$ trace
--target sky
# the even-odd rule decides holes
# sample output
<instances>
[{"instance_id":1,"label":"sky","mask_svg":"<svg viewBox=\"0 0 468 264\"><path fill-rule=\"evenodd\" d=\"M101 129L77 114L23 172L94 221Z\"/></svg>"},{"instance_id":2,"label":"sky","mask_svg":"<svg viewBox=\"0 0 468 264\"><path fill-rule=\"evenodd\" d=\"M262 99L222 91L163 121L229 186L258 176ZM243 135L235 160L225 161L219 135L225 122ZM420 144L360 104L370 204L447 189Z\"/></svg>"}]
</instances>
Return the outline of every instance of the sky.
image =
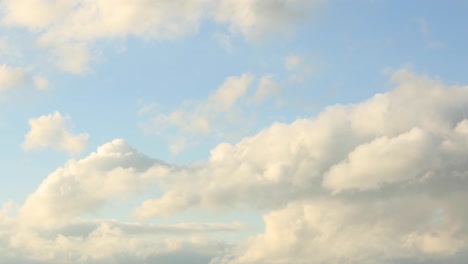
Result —
<instances>
[{"instance_id":1,"label":"sky","mask_svg":"<svg viewBox=\"0 0 468 264\"><path fill-rule=\"evenodd\" d=\"M436 1L428 0L173 0L0 0L0 263L80 263L237 264L348 263L371 264L464 263L468 256L468 75L466 64L468 60L468 2L463 0Z\"/></svg>"}]
</instances>

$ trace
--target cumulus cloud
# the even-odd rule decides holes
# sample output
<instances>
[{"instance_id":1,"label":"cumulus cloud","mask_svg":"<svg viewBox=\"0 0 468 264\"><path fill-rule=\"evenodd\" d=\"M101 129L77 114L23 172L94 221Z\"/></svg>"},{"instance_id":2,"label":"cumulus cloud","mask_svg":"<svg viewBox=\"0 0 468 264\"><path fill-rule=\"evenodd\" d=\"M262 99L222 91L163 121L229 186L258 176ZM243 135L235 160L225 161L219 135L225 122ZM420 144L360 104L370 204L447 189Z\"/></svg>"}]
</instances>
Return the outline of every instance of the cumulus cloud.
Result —
<instances>
[{"instance_id":1,"label":"cumulus cloud","mask_svg":"<svg viewBox=\"0 0 468 264\"><path fill-rule=\"evenodd\" d=\"M163 194L160 198L145 201L134 213L139 217L145 218L161 215L170 215L191 208L210 208L214 209L251 207L275 209L265 217L266 232L251 238L228 255L215 259L213 263L306 263L315 262L382 263L415 262L426 256L444 261L453 261L467 249L468 235L465 231L468 214L461 202L467 198L468 175L467 158L468 86L449 86L423 75L417 75L406 69L400 69L391 76L396 88L356 104L329 106L315 118L297 120L290 124L277 123L254 136L245 138L235 145L224 143L213 149L209 161L201 165L185 166L160 177L159 182Z\"/></svg>"},{"instance_id":2,"label":"cumulus cloud","mask_svg":"<svg viewBox=\"0 0 468 264\"><path fill-rule=\"evenodd\" d=\"M88 139L88 134L83 134L73 135L69 130L69 118L61 115L58 111L53 114L46 115L36 118L29 119L30 130L26 135L22 146L24 150L51 148L61 151L65 151L71 154L77 154L83 151L86 147Z\"/></svg>"},{"instance_id":3,"label":"cumulus cloud","mask_svg":"<svg viewBox=\"0 0 468 264\"><path fill-rule=\"evenodd\" d=\"M31 226L48 227L59 226L84 213L94 211L101 207L107 201L117 196L142 191L146 185L150 183L152 178L164 172L167 166L138 152L121 139L117 139L100 147L88 156L80 160L70 160L62 167L53 172L42 182L37 191L31 194L19 211L19 219L26 225Z\"/></svg>"},{"instance_id":4,"label":"cumulus cloud","mask_svg":"<svg viewBox=\"0 0 468 264\"><path fill-rule=\"evenodd\" d=\"M120 138L101 146L87 157L80 160L71 159L62 167L51 173L18 209L15 214L17 205L12 202L6 203L0 211L0 263L142 263L207 263L216 255L222 254L229 245L211 235L240 231L247 227L241 222L221 223L206 223L184 222L173 224L154 224L142 222L124 222L116 220L88 219L81 217L97 211L108 202L126 195L134 195L141 194L145 187L151 186L155 187L157 178L166 172L171 166L163 162L147 157L134 149Z\"/></svg>"},{"instance_id":5,"label":"cumulus cloud","mask_svg":"<svg viewBox=\"0 0 468 264\"><path fill-rule=\"evenodd\" d=\"M467 238L463 225L449 202L442 205L440 200L421 196L411 196L409 197L393 197L385 199L353 201L337 199L318 199L311 201L300 201L291 203L287 207L271 212L264 216L265 226L264 233L250 238L238 247L235 255L215 258L210 264L285 263L405 263L419 263L419 260L430 259L436 263L462 263L454 253L461 250L466 250Z\"/></svg>"},{"instance_id":6,"label":"cumulus cloud","mask_svg":"<svg viewBox=\"0 0 468 264\"><path fill-rule=\"evenodd\" d=\"M19 67L11 67L7 65L3 64L4 65L0 65L0 92L15 88L31 85L35 87L40 90L45 90L48 86L48 80L41 76L32 76L23 69Z\"/></svg>"},{"instance_id":7,"label":"cumulus cloud","mask_svg":"<svg viewBox=\"0 0 468 264\"><path fill-rule=\"evenodd\" d=\"M140 0L119 0L115 1L99 0L57 1L39 0L6 0L1 3L3 26L25 28L38 35L37 41L39 45L52 51L60 68L71 73L82 73L88 71L88 64L94 59L93 44L100 39L124 38L128 36L135 36L147 39L171 39L189 35L197 32L200 25L204 20L227 25L233 33L239 33L249 39L257 39L271 32L290 32L298 20L307 18L320 1L298 0L291 1L279 0L270 1L248 0L241 1L223 0L192 0L188 1Z\"/></svg>"},{"instance_id":8,"label":"cumulus cloud","mask_svg":"<svg viewBox=\"0 0 468 264\"><path fill-rule=\"evenodd\" d=\"M17 224L0 212L0 225L12 227L0 229L0 246L7 244L18 255L27 255L43 261L53 260L90 263L102 261L118 262L119 257L142 261L158 260L167 252L178 254L193 252L204 255L203 263L219 264L290 263L422 263L429 260L433 263L462 263L468 252L468 211L465 204L468 197L468 86L448 86L437 80L401 68L391 76L396 88L356 104L329 106L315 117L297 120L290 124L276 123L253 136L247 137L235 144L223 143L214 148L207 162L180 166L170 165L143 155L119 139L103 145L84 159L70 161L49 175L18 210ZM265 230L232 248L218 241L169 238L150 242L133 237L139 234L177 234L181 232L196 233L218 232L240 228L236 223L219 225L201 225L194 224L162 226L110 221L76 222L79 217L99 209L109 201L123 195L143 193L145 187L161 189L162 196L144 201L133 213L141 219L174 214L193 208L213 209L260 208L271 211L264 216ZM228 105L244 93L228 90L212 95Z\"/></svg>"},{"instance_id":9,"label":"cumulus cloud","mask_svg":"<svg viewBox=\"0 0 468 264\"><path fill-rule=\"evenodd\" d=\"M394 185L423 181L442 174L450 179L461 173L465 167L463 159L458 158L448 162L456 150L447 146L463 145L464 140L459 131L463 130L468 110L468 90L466 86L445 87L439 82L424 76L419 76L404 69L395 72L392 78L398 84L395 90L377 95L366 101L352 105L339 105L328 107L315 118L297 120L290 124L277 123L254 136L245 138L235 145L224 143L211 150L211 158L205 165L178 171L170 180L162 179L162 188L167 191L160 199L144 202L141 210L147 215L151 210L156 215L175 211L194 206L223 207L229 205L275 206L280 203L296 198L329 192L377 190L390 188ZM458 149L456 155L467 156ZM175 182L174 177L181 179Z\"/></svg>"}]
</instances>

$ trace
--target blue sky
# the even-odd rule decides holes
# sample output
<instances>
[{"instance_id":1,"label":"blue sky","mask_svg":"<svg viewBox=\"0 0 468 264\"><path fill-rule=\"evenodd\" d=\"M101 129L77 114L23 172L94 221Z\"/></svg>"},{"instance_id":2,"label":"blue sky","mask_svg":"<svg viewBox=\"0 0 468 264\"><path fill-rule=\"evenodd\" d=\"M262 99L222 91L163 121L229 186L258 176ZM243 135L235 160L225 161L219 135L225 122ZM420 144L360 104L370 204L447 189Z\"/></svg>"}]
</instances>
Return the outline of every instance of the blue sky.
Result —
<instances>
[{"instance_id":1,"label":"blue sky","mask_svg":"<svg viewBox=\"0 0 468 264\"><path fill-rule=\"evenodd\" d=\"M419 263L423 261L459 263L468 252L467 215L465 206L468 166L468 78L466 74L468 7L467 1L303 0L192 0L182 1L0 0L0 155L3 167L0 195L0 263L162 263L190 263L224 264L275 263Z\"/></svg>"}]
</instances>

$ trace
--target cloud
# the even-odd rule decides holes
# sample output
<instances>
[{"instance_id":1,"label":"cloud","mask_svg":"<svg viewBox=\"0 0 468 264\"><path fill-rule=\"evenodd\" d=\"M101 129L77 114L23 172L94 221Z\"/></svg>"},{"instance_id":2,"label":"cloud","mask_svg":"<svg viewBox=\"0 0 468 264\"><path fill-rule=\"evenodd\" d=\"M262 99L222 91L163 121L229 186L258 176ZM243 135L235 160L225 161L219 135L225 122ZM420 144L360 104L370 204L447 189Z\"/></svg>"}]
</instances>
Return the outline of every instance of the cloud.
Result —
<instances>
[{"instance_id":1,"label":"cloud","mask_svg":"<svg viewBox=\"0 0 468 264\"><path fill-rule=\"evenodd\" d=\"M324 1L310 1L296 0L292 1L276 0L271 1L251 0L240 1L232 0L224 0L218 5L215 19L219 22L228 24L231 32L243 34L247 39L256 40L274 32L291 33L294 28L294 24L299 21L305 18Z\"/></svg>"},{"instance_id":2,"label":"cloud","mask_svg":"<svg viewBox=\"0 0 468 264\"><path fill-rule=\"evenodd\" d=\"M257 103L261 103L270 97L275 96L279 96L281 91L280 85L278 83L275 79L273 75L265 75L260 78L258 86L254 95L253 96L253 101Z\"/></svg>"},{"instance_id":3,"label":"cloud","mask_svg":"<svg viewBox=\"0 0 468 264\"><path fill-rule=\"evenodd\" d=\"M293 55L288 55L285 59L284 68L285 66L286 71L288 71L290 76L289 77L290 80L295 82L299 82L303 81L306 76L310 75L315 71L315 67L308 63L305 57L295 54L291 54Z\"/></svg>"},{"instance_id":4,"label":"cloud","mask_svg":"<svg viewBox=\"0 0 468 264\"><path fill-rule=\"evenodd\" d=\"M140 195L146 187L155 187L157 179L171 167L163 162L149 158L134 149L120 138L101 146L87 157L80 160L71 159L62 167L51 173L27 199L23 205L17 206L12 202L6 203L0 211L0 263L142 263L207 263L216 255L222 254L228 246L225 242L212 238L212 236L240 231L247 227L241 222L222 223L207 223L181 222L174 224L150 224L143 222L124 222L116 220L88 219L89 215L99 210L107 203L127 195ZM19 207L17 213L13 212L15 207Z\"/></svg>"},{"instance_id":5,"label":"cloud","mask_svg":"<svg viewBox=\"0 0 468 264\"><path fill-rule=\"evenodd\" d=\"M48 81L45 77L37 76L33 77L29 74L23 69L18 67L11 67L7 65L3 64L4 65L0 65L0 92L16 88L24 87L30 85L36 86L35 87L40 90L44 90L49 86Z\"/></svg>"},{"instance_id":6,"label":"cloud","mask_svg":"<svg viewBox=\"0 0 468 264\"><path fill-rule=\"evenodd\" d=\"M450 203L443 204L444 210L440 210L440 201L422 196L411 196L409 197L393 197L385 199L352 201L344 201L340 199L318 199L311 201L305 201L293 202L286 207L269 213L264 216L265 226L264 233L251 237L237 248L233 255L213 259L209 264L299 263L402 263L402 260L412 260L411 263L419 263L418 259L431 260L435 263L463 263L458 261L455 252L466 249L467 233L462 231L464 224L459 222L458 216L451 211L444 209L450 208Z\"/></svg>"},{"instance_id":7,"label":"cloud","mask_svg":"<svg viewBox=\"0 0 468 264\"><path fill-rule=\"evenodd\" d=\"M26 134L25 139L22 145L23 149L28 150L37 149L52 148L61 151L65 151L71 154L77 154L83 151L86 147L89 135L85 134L74 135L69 132L69 118L63 116L58 112L53 113L55 114L46 115L36 118L30 119L29 124L31 128L29 132Z\"/></svg>"},{"instance_id":8,"label":"cloud","mask_svg":"<svg viewBox=\"0 0 468 264\"><path fill-rule=\"evenodd\" d=\"M280 171L273 180L285 179L279 187L274 182L262 183L261 173L253 174L244 171L245 183L250 177L254 190L262 194L256 197L246 186L236 198L232 199L228 193L230 188L225 188L223 197L230 206L249 203L243 197L250 195L250 207L256 202L275 201L269 206L275 209L264 216L265 232L251 237L230 252L212 260L211 264L290 263L404 263L462 263L468 251L468 234L466 227L468 212L462 202L467 198L468 174L466 145L468 141L468 86L445 86L439 81L415 74L405 69L400 69L391 76L397 86L395 90L377 95L361 103L346 106L338 105L329 107L316 118L278 127L271 127L255 137L247 139L235 146L219 146L219 152L212 151L212 158L222 163L234 155L255 153L233 167L255 168L259 172L274 160L284 165L309 166L302 175L292 169ZM203 201L190 206L198 206L208 199L205 191L200 197L191 197L196 201ZM224 175L224 182L229 183L230 176L240 177L227 171ZM283 153L282 159L277 159L273 153ZM262 155L260 151L262 147L270 154ZM277 148L284 140L287 147ZM302 185L292 185L299 178ZM170 202L167 198L165 206L169 207ZM303 138L299 142L291 139ZM257 143L261 138L265 144ZM252 164L256 156L257 162Z\"/></svg>"},{"instance_id":9,"label":"cloud","mask_svg":"<svg viewBox=\"0 0 468 264\"><path fill-rule=\"evenodd\" d=\"M230 124L238 122L242 119L240 106L245 104L247 95L252 86L255 79L253 75L245 73L239 76L233 76L226 78L222 84L205 99L200 101L186 101L177 109L167 114L160 114L155 117L146 129L160 134L166 130L175 129L179 136L176 139L171 145L171 152L176 153L189 146L185 138L186 134L195 136L199 135L203 136L210 135L226 131Z\"/></svg>"},{"instance_id":10,"label":"cloud","mask_svg":"<svg viewBox=\"0 0 468 264\"><path fill-rule=\"evenodd\" d=\"M160 174L164 173L167 167L164 163L149 158L133 149L124 141L119 138L109 143L103 145L87 157L80 160L70 160L66 164L49 175L41 184L37 190L29 196L25 203L19 210L19 218L24 225L48 228L65 224L70 220L83 214L95 211L113 198L127 194L140 192Z\"/></svg>"},{"instance_id":11,"label":"cloud","mask_svg":"<svg viewBox=\"0 0 468 264\"><path fill-rule=\"evenodd\" d=\"M337 105L328 107L315 118L297 120L290 124L276 123L254 136L244 138L236 144L223 143L213 149L209 160L204 165L188 166L161 178L162 197L144 202L135 213L142 217L170 214L192 207L222 208L244 206L274 208L302 198L342 193L348 195L357 191L374 193L385 192L407 185L416 189L448 191L451 187L449 182L456 183L466 170L465 152L454 146L465 145L466 138L460 134L464 129L468 115L468 88L464 86L447 87L438 81L414 74L404 68L395 72L392 77L397 86L393 91L378 94L363 102L351 105ZM445 178L447 190L437 185L442 174Z\"/></svg>"},{"instance_id":12,"label":"cloud","mask_svg":"<svg viewBox=\"0 0 468 264\"><path fill-rule=\"evenodd\" d=\"M21 86L26 84L28 80L28 76L27 75L22 69L18 68L12 68L5 65L1 65L0 68L0 91L9 89L17 86Z\"/></svg>"},{"instance_id":13,"label":"cloud","mask_svg":"<svg viewBox=\"0 0 468 264\"><path fill-rule=\"evenodd\" d=\"M88 234L76 234L72 236L57 233L48 237L31 230L18 230L8 239L1 243L7 245L8 253L1 259L0 263L34 263L91 263L95 264L106 263L136 263L140 262L147 263L193 263L206 263L216 254L223 252L227 245L222 242L215 240L187 234L184 238L166 237L158 238L141 235L130 235L124 232L120 227L104 222L99 225Z\"/></svg>"},{"instance_id":14,"label":"cloud","mask_svg":"<svg viewBox=\"0 0 468 264\"><path fill-rule=\"evenodd\" d=\"M279 0L269 1L247 0L243 1L221 0L193 0L187 1L179 0L175 1L155 0L118 0L114 1L97 0L58 1L38 0L4 0L0 6L3 15L1 19L3 26L11 28L25 28L37 36L37 43L42 47L51 51L56 58L57 65L63 70L71 73L78 74L84 73L89 70L89 63L95 59L95 43L103 39L116 39L134 36L146 39L173 39L196 33L203 22L208 21L229 26L231 32L240 34L250 40L258 39L274 32L291 32L297 22L308 17L321 1L296 0L292 1Z\"/></svg>"},{"instance_id":15,"label":"cloud","mask_svg":"<svg viewBox=\"0 0 468 264\"><path fill-rule=\"evenodd\" d=\"M462 263L468 252L468 212L465 202L468 198L468 86L448 85L423 75L418 75L406 69L399 69L390 77L396 88L355 104L329 106L315 117L299 119L289 124L276 123L255 135L242 139L236 144L223 143L212 149L209 160L203 163L175 166L145 156L120 139L105 144L82 160L71 160L48 176L19 209L17 219L0 212L0 231L0 252L11 252L6 259L20 255L47 262L119 263L122 258L128 261L165 261L174 263L174 254L200 256L200 262L215 264L292 263L420 263L427 261L434 263ZM141 219L175 214L194 208L225 210L248 208L270 210L264 216L265 230L232 247L221 242L196 235L237 230L239 224L207 224L158 225L109 221L78 221L80 217L96 211L112 200L127 195L143 194L146 188L159 188L161 196L143 201L132 213ZM222 105L212 104L222 111L226 105L234 105L245 93L229 84L223 92L214 92L211 97L224 101ZM142 233L165 238L138 239ZM194 234L189 238L176 238L182 231ZM169 254L172 260L164 259Z\"/></svg>"},{"instance_id":16,"label":"cloud","mask_svg":"<svg viewBox=\"0 0 468 264\"><path fill-rule=\"evenodd\" d=\"M371 189L378 189L384 184L414 179L424 174L428 164L433 163L432 157L426 154L437 150L428 134L417 127L409 131L392 138L380 137L369 143L361 145L348 154L345 160L333 166L324 176L323 186L336 192L348 189L358 189L362 190Z\"/></svg>"}]
</instances>

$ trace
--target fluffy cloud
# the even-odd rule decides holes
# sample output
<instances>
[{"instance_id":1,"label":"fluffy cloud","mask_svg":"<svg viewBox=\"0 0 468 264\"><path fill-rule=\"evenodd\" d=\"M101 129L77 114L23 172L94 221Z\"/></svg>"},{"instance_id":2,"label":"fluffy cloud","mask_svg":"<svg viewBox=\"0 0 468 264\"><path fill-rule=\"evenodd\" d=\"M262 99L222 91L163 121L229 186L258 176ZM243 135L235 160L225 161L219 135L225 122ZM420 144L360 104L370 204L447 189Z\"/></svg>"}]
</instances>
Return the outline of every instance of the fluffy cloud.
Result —
<instances>
[{"instance_id":1,"label":"fluffy cloud","mask_svg":"<svg viewBox=\"0 0 468 264\"><path fill-rule=\"evenodd\" d=\"M168 213L194 206L221 207L246 204L263 207L270 207L302 197L307 197L329 192L380 190L407 184L429 184L442 175L454 181L466 168L466 154L453 146L466 144L463 135L468 109L468 88L464 86L445 87L439 82L424 76L418 76L402 68L391 77L398 84L395 90L382 94L378 94L366 101L353 105L339 105L328 107L315 118L298 120L290 124L275 124L252 137L245 138L235 145L223 143L212 150L210 159L205 165L178 171L170 179L162 178L162 188L167 192L159 199L145 202L140 210L147 217L152 210L155 215Z\"/></svg>"},{"instance_id":2,"label":"fluffy cloud","mask_svg":"<svg viewBox=\"0 0 468 264\"><path fill-rule=\"evenodd\" d=\"M31 194L19 211L19 217L22 223L28 226L51 227L62 225L86 212L92 212L98 209L107 201L120 195L135 193L143 190L146 185L150 183L152 179L166 170L166 166L156 160L151 159L138 152L129 146L122 139L117 139L100 147L87 157L80 160L70 160L61 168L52 173L42 182L37 191Z\"/></svg>"},{"instance_id":3,"label":"fluffy cloud","mask_svg":"<svg viewBox=\"0 0 468 264\"><path fill-rule=\"evenodd\" d=\"M238 32L250 39L256 39L268 33L277 31L290 32L295 22L306 17L316 6L319 1L300 0L290 1L281 0L269 1L247 0L240 1L224 0L193 0L187 1L179 0L175 1L153 0L119 0L113 1L103 0L50 1L46 0L6 0L1 3L3 25L10 27L22 27L38 34L38 44L51 50L56 57L58 65L64 70L73 73L84 73L88 68L88 64L93 58L93 45L97 40L113 38L124 38L131 35L144 38L157 39L171 39L195 33L199 28L202 21L206 20L228 25L232 32Z\"/></svg>"},{"instance_id":4,"label":"fluffy cloud","mask_svg":"<svg viewBox=\"0 0 468 264\"><path fill-rule=\"evenodd\" d=\"M435 199L424 196L404 196L372 200L348 201L340 199L316 199L312 201L293 202L283 209L273 211L264 216L265 232L251 238L237 248L234 256L219 257L213 260L211 264L284 263L417 263L421 260L431 259L432 263L463 263L455 253L467 249L467 233L462 229L467 228L456 211L454 200L462 197L449 198L444 203L443 199Z\"/></svg>"},{"instance_id":5,"label":"fluffy cloud","mask_svg":"<svg viewBox=\"0 0 468 264\"><path fill-rule=\"evenodd\" d=\"M70 133L68 126L69 118L63 116L58 112L50 115L45 115L38 118L29 119L30 130L26 135L22 146L24 150L38 149L42 149L50 147L60 151L65 151L71 154L76 154L82 152L86 147L89 135L85 134L74 135Z\"/></svg>"},{"instance_id":6,"label":"fluffy cloud","mask_svg":"<svg viewBox=\"0 0 468 264\"><path fill-rule=\"evenodd\" d=\"M146 201L134 213L143 218L161 215L170 215L195 206L214 209L247 207L276 209L265 216L266 232L251 238L228 255L215 259L212 263L333 263L337 262L356 263L415 263L429 256L439 263L457 260L467 249L468 234L465 230L468 214L462 202L467 198L468 174L466 145L468 141L468 86L447 86L436 80L401 69L391 76L397 88L357 104L329 106L315 118L298 120L290 124L277 123L254 136L245 138L235 145L223 143L212 150L210 159L206 164L183 167L160 177L160 185L164 193L160 198Z\"/></svg>"},{"instance_id":7,"label":"fluffy cloud","mask_svg":"<svg viewBox=\"0 0 468 264\"><path fill-rule=\"evenodd\" d=\"M87 157L80 160L70 160L62 167L51 173L27 199L23 205L18 206L11 202L6 203L0 211L0 263L138 263L207 263L216 255L222 254L229 245L211 236L239 231L247 227L239 222L225 223L203 223L151 224L143 222L123 222L115 220L88 219L82 218L97 211L108 202L129 195L139 195L147 187L155 187L157 178L171 167L163 162L149 158L132 148L120 138L101 146Z\"/></svg>"}]
</instances>

